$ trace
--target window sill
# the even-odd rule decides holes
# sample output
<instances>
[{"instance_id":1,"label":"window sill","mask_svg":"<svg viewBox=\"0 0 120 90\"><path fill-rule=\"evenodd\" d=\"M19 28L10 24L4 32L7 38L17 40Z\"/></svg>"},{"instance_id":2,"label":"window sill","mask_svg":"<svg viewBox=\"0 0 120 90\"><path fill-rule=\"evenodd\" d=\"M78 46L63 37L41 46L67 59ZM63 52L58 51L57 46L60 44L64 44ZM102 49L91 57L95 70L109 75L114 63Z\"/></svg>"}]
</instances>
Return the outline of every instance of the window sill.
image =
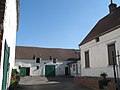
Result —
<instances>
[{"instance_id":1,"label":"window sill","mask_svg":"<svg viewBox=\"0 0 120 90\"><path fill-rule=\"evenodd\" d=\"M83 69L90 69L90 67L86 67Z\"/></svg>"}]
</instances>

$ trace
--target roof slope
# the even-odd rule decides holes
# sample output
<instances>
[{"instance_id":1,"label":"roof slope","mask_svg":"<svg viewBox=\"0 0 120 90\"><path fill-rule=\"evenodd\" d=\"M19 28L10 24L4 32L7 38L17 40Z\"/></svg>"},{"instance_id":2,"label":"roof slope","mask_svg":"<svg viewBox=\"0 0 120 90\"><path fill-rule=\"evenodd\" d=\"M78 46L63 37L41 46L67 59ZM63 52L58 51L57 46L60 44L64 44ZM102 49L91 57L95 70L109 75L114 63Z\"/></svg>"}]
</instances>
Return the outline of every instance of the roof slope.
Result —
<instances>
[{"instance_id":1,"label":"roof slope","mask_svg":"<svg viewBox=\"0 0 120 90\"><path fill-rule=\"evenodd\" d=\"M51 58L54 58L62 60L74 59L78 59L79 57L77 56L79 56L76 52L76 50L72 49L64 49L50 48L45 48L31 47L17 46L16 49L16 54L15 58L18 59L33 59L34 56L38 58L40 58L40 57L45 60L49 60L51 55Z\"/></svg>"},{"instance_id":2,"label":"roof slope","mask_svg":"<svg viewBox=\"0 0 120 90\"><path fill-rule=\"evenodd\" d=\"M114 30L120 26L120 7L116 8L116 10L106 16L100 20L98 22L91 31L84 39L80 44L81 45L82 45L98 37L111 31Z\"/></svg>"}]
</instances>

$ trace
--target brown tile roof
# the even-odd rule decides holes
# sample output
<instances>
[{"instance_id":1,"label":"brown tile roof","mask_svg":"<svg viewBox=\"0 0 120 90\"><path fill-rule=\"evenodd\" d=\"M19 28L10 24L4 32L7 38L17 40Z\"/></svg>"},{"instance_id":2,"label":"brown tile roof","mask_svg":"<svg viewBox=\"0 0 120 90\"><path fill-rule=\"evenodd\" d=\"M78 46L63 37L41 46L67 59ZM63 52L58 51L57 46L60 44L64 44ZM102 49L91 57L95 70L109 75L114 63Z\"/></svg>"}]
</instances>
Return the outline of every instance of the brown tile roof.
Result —
<instances>
[{"instance_id":1,"label":"brown tile roof","mask_svg":"<svg viewBox=\"0 0 120 90\"><path fill-rule=\"evenodd\" d=\"M98 22L90 32L79 45L82 45L100 36L109 32L113 30L115 30L115 29L120 27L120 7L116 8L116 10L106 16L100 20Z\"/></svg>"},{"instance_id":2,"label":"brown tile roof","mask_svg":"<svg viewBox=\"0 0 120 90\"><path fill-rule=\"evenodd\" d=\"M16 54L15 58L18 59L33 59L33 58L35 55L38 59L40 57L45 60L49 60L51 55L52 58L55 58L61 60L77 59L79 58L79 56L76 51L77 50L71 49L64 49L50 48L44 48L32 47L18 46L16 48Z\"/></svg>"}]
</instances>

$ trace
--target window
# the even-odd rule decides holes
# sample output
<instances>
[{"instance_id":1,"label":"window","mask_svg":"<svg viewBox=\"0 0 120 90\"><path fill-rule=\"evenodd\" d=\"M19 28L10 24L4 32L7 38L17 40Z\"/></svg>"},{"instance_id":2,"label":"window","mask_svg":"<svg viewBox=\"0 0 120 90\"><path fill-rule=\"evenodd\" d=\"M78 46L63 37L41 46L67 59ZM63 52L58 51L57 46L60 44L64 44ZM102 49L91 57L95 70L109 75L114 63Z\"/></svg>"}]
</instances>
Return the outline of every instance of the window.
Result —
<instances>
[{"instance_id":1,"label":"window","mask_svg":"<svg viewBox=\"0 0 120 90\"><path fill-rule=\"evenodd\" d=\"M37 66L37 69L39 69L39 66Z\"/></svg>"},{"instance_id":2,"label":"window","mask_svg":"<svg viewBox=\"0 0 120 90\"><path fill-rule=\"evenodd\" d=\"M89 51L86 51L85 54L85 67L88 68L90 67L89 58Z\"/></svg>"},{"instance_id":3,"label":"window","mask_svg":"<svg viewBox=\"0 0 120 90\"><path fill-rule=\"evenodd\" d=\"M35 55L33 55L33 59L35 59Z\"/></svg>"},{"instance_id":4,"label":"window","mask_svg":"<svg viewBox=\"0 0 120 90\"><path fill-rule=\"evenodd\" d=\"M51 55L50 57L49 57L51 61L52 59Z\"/></svg>"},{"instance_id":5,"label":"window","mask_svg":"<svg viewBox=\"0 0 120 90\"><path fill-rule=\"evenodd\" d=\"M22 66L19 66L19 70L21 67Z\"/></svg>"},{"instance_id":6,"label":"window","mask_svg":"<svg viewBox=\"0 0 120 90\"><path fill-rule=\"evenodd\" d=\"M108 61L109 65L113 65L113 54L116 55L115 44L116 43L108 45ZM116 63L116 57L115 59L115 65Z\"/></svg>"},{"instance_id":7,"label":"window","mask_svg":"<svg viewBox=\"0 0 120 90\"><path fill-rule=\"evenodd\" d=\"M36 58L36 63L40 63L40 58Z\"/></svg>"},{"instance_id":8,"label":"window","mask_svg":"<svg viewBox=\"0 0 120 90\"><path fill-rule=\"evenodd\" d=\"M95 40L97 42L99 42L100 41L98 36Z\"/></svg>"},{"instance_id":9,"label":"window","mask_svg":"<svg viewBox=\"0 0 120 90\"><path fill-rule=\"evenodd\" d=\"M56 58L54 58L53 61L53 63L56 63Z\"/></svg>"}]
</instances>

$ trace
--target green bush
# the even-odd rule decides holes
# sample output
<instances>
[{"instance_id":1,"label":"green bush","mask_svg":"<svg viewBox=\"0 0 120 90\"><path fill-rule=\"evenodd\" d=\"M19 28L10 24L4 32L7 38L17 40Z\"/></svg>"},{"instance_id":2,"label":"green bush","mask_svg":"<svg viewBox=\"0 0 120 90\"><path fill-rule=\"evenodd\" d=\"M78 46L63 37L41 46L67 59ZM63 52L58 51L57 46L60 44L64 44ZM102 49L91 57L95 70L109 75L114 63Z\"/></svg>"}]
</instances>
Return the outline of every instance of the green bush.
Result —
<instances>
[{"instance_id":1,"label":"green bush","mask_svg":"<svg viewBox=\"0 0 120 90\"><path fill-rule=\"evenodd\" d=\"M15 86L19 83L20 77L20 75L16 69L12 69L11 79L10 84L11 86Z\"/></svg>"}]
</instances>

